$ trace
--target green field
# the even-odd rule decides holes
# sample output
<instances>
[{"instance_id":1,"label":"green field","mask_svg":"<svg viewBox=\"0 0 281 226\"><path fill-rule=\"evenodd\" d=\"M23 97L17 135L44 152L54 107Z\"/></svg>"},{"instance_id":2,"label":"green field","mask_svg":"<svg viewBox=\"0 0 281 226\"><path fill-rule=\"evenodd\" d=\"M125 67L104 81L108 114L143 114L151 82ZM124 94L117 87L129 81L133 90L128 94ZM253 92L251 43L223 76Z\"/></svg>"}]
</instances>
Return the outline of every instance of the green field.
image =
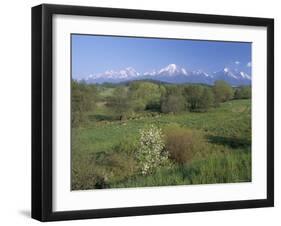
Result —
<instances>
[{"instance_id":1,"label":"green field","mask_svg":"<svg viewBox=\"0 0 281 226\"><path fill-rule=\"evenodd\" d=\"M172 185L195 184L226 183L245 182L251 181L251 99L234 99L226 101L215 107L211 107L205 112L194 112L186 111L175 113L163 113L155 111L140 111L133 114L125 120L117 120L116 113L107 106L107 98L113 95L115 88L99 87L97 92L99 93L94 110L88 110L85 114L87 121L72 128L72 190L103 188L115 188L153 186ZM137 143L140 135L140 130L151 125L168 132L170 128L176 127L196 133L200 138L203 153L182 164L178 164L172 161L167 165L159 167L148 175L140 174L131 147L133 142Z\"/></svg>"}]
</instances>

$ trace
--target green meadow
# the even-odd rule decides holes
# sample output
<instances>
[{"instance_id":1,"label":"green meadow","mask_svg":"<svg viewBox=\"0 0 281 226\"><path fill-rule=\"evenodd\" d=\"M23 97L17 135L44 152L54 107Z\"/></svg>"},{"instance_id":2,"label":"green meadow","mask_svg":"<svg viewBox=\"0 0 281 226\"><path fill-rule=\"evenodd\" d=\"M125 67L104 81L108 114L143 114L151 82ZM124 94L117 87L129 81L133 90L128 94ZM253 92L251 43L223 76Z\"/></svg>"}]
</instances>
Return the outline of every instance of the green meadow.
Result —
<instances>
[{"instance_id":1,"label":"green meadow","mask_svg":"<svg viewBox=\"0 0 281 226\"><path fill-rule=\"evenodd\" d=\"M72 140L71 161L72 169L71 178L73 190L154 186L247 182L251 182L251 106L250 87L231 87L225 83L217 83L213 86L197 85L176 85L164 84L147 81L141 81L116 85L112 84L96 85L79 84L73 81L72 88Z\"/></svg>"}]
</instances>

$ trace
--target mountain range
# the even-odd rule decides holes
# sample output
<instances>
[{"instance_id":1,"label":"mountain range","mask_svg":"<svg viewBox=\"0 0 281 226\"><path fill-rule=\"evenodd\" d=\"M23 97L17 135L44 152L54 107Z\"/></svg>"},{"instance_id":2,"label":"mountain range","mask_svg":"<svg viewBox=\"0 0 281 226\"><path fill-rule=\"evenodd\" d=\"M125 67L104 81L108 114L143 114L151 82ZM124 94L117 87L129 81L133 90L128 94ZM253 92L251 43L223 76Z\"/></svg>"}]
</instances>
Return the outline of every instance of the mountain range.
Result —
<instances>
[{"instance_id":1,"label":"mountain range","mask_svg":"<svg viewBox=\"0 0 281 226\"><path fill-rule=\"evenodd\" d=\"M235 68L234 69L226 67L221 70L211 73L207 73L201 70L188 70L175 64L170 64L165 67L159 70L154 70L149 72L141 73L138 72L133 68L131 66L119 71L110 70L94 75L92 74L83 79L79 79L78 81L83 82L81 81L91 84L95 83L99 84L106 83L117 83L130 81L135 80L154 80L164 82L177 84L184 83L200 83L212 85L217 80L223 80L233 86L250 85L252 80L251 75L248 74Z\"/></svg>"}]
</instances>

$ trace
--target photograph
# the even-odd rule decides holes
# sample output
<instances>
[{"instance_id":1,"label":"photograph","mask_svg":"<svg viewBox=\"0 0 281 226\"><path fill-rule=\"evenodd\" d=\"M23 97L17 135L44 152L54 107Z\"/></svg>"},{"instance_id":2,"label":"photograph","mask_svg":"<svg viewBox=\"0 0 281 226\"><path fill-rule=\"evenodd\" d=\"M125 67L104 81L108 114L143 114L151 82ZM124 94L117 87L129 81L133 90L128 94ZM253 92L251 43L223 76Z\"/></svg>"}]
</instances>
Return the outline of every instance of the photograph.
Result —
<instances>
[{"instance_id":1,"label":"photograph","mask_svg":"<svg viewBox=\"0 0 281 226\"><path fill-rule=\"evenodd\" d=\"M134 37L72 33L71 37L71 190L150 187L161 186L196 185L230 183L246 183L252 181L251 168L252 159L251 154L252 132L251 126L252 60L252 42L180 39L147 37Z\"/></svg>"}]
</instances>

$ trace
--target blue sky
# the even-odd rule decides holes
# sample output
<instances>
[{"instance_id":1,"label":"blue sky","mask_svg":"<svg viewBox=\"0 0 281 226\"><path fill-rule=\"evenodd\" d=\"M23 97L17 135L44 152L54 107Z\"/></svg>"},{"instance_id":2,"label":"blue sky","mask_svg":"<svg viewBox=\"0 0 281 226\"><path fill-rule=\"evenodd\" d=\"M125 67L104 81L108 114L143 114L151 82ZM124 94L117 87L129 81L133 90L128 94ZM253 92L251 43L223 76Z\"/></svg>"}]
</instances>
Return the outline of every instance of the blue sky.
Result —
<instances>
[{"instance_id":1,"label":"blue sky","mask_svg":"<svg viewBox=\"0 0 281 226\"><path fill-rule=\"evenodd\" d=\"M176 64L189 70L202 70L206 72L211 72L220 70L225 67L238 68L248 73L252 70L246 65L251 61L251 43L206 41L192 40L159 39L155 38L135 38L107 36L83 35L72 35L72 75L74 79L84 78L91 74L101 73L107 70L120 70L128 67L132 67L137 71L141 73L154 70L158 70L172 63Z\"/></svg>"}]
</instances>

